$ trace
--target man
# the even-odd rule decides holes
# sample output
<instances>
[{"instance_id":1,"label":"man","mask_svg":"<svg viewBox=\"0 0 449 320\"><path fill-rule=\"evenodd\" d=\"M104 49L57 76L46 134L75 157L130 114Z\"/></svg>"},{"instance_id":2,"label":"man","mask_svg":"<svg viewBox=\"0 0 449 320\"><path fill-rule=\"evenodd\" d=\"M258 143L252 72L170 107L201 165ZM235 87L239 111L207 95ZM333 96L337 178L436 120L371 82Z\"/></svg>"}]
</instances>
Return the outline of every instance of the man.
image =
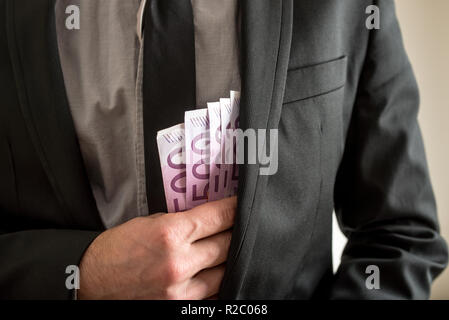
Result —
<instances>
[{"instance_id":1,"label":"man","mask_svg":"<svg viewBox=\"0 0 449 320\"><path fill-rule=\"evenodd\" d=\"M435 204L416 115L419 103L418 90L402 41L392 1L270 0L211 1L163 0L133 1L1 0L0 53L1 74L0 143L0 258L0 297L5 298L74 298L74 292L66 288L67 266L80 266L80 288L76 293L78 299L124 298L135 299L203 299L217 296L228 299L428 299L432 280L447 266L447 247L439 234ZM242 89L240 124L242 129L278 129L279 168L273 176L259 176L259 165L241 165L238 197L209 203L182 213L166 214L155 143L156 131L181 122L186 108L219 98L224 92ZM348 241L337 274L332 273L331 251L332 215L334 208ZM80 29L66 27L67 7L73 4L81 8ZM366 28L366 7L376 5L380 13L380 30ZM379 288L367 286L367 270L379 270Z\"/></svg>"}]
</instances>

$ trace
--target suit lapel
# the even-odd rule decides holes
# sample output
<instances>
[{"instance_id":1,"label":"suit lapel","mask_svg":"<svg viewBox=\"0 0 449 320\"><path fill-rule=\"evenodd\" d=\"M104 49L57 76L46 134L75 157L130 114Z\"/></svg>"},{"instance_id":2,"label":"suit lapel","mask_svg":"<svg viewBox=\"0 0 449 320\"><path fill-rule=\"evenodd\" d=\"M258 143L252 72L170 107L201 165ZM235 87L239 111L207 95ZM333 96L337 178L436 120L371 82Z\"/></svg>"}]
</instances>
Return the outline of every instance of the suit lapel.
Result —
<instances>
[{"instance_id":1,"label":"suit lapel","mask_svg":"<svg viewBox=\"0 0 449 320\"><path fill-rule=\"evenodd\" d=\"M272 129L277 128L279 121L288 66L293 19L293 0L263 0L259 1L241 0L242 26L242 96L240 116L240 125L243 130L250 129ZM253 205L264 193L264 189L267 181L266 176L259 176L259 165L243 165L240 169L239 204L225 276L222 286L221 297L227 299L237 298L245 279L248 261L245 257L249 257L254 244L257 228L257 213L253 209Z\"/></svg>"},{"instance_id":2,"label":"suit lapel","mask_svg":"<svg viewBox=\"0 0 449 320\"><path fill-rule=\"evenodd\" d=\"M75 227L97 229L103 227L97 210L84 167L73 122L67 100L59 59L56 34L54 8L55 0L8 0L7 5L7 19L8 41L22 113L33 143L58 199L68 215L68 222Z\"/></svg>"}]
</instances>

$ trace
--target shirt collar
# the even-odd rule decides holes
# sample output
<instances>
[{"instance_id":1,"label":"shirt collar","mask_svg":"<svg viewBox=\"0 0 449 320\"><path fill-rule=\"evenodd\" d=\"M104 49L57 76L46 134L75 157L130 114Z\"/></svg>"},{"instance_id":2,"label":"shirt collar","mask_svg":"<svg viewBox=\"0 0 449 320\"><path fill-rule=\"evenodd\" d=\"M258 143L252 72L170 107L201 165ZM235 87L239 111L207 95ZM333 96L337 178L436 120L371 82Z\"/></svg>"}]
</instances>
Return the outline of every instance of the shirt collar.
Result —
<instances>
[{"instance_id":1,"label":"shirt collar","mask_svg":"<svg viewBox=\"0 0 449 320\"><path fill-rule=\"evenodd\" d=\"M147 0L141 0L141 2L137 15L137 34L140 41L141 43L143 39L144 18L144 13Z\"/></svg>"}]
</instances>

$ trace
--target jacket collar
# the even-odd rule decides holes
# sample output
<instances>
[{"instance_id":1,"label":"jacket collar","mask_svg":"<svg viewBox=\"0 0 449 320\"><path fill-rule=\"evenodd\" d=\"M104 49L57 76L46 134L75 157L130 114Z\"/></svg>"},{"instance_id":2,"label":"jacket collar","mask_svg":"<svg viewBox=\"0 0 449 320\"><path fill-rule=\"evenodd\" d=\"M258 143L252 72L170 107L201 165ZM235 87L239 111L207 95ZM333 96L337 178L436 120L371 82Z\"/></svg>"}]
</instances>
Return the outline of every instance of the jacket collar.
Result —
<instances>
[{"instance_id":1,"label":"jacket collar","mask_svg":"<svg viewBox=\"0 0 449 320\"><path fill-rule=\"evenodd\" d=\"M293 0L261 1L241 0L242 28L242 98L240 108L240 126L243 130L250 129L272 129L278 127L287 73L291 42L293 19ZM264 194L267 176L259 176L259 165L247 165L240 166L239 198L238 213L236 217L226 271L221 290L221 297L225 299L238 299L248 270L248 258L256 240L257 226L257 213L254 206Z\"/></svg>"}]
</instances>

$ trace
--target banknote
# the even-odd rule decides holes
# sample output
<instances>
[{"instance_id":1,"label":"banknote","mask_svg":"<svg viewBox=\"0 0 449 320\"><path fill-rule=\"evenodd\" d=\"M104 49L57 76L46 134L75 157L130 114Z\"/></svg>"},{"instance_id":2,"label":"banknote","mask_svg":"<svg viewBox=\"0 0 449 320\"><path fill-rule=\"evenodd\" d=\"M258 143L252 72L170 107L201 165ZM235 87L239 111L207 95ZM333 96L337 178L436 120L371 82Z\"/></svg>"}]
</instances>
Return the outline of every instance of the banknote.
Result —
<instances>
[{"instance_id":1,"label":"banknote","mask_svg":"<svg viewBox=\"0 0 449 320\"><path fill-rule=\"evenodd\" d=\"M209 133L210 141L210 166L209 189L209 201L214 201L219 200L224 198L224 188L220 182L224 179L223 171L221 169L221 135L222 137L221 128L221 111L219 102L215 102L211 103L208 103L208 112L210 127Z\"/></svg>"},{"instance_id":2,"label":"banknote","mask_svg":"<svg viewBox=\"0 0 449 320\"><path fill-rule=\"evenodd\" d=\"M233 196L237 194L239 178L238 173L238 168L236 155L237 147L237 142L235 137L233 136L231 143L232 147L233 156L232 169L230 176L230 196ZM230 129L235 130L239 128L240 100L240 92L235 91L231 91L230 99L231 101L231 106Z\"/></svg>"},{"instance_id":3,"label":"banknote","mask_svg":"<svg viewBox=\"0 0 449 320\"><path fill-rule=\"evenodd\" d=\"M157 141L160 159L165 194L168 212L173 213L186 210L186 176L185 153L185 132L184 123L158 132L157 137Z\"/></svg>"},{"instance_id":4,"label":"banknote","mask_svg":"<svg viewBox=\"0 0 449 320\"><path fill-rule=\"evenodd\" d=\"M224 190L224 197L229 197L231 194L231 190L230 186L232 170L232 148L229 144L230 141L229 136L229 129L231 129L231 99L227 98L220 99L221 119L221 129L222 133L221 142L221 151L222 161L221 170L223 170L223 181L221 182L221 186Z\"/></svg>"},{"instance_id":5,"label":"banknote","mask_svg":"<svg viewBox=\"0 0 449 320\"><path fill-rule=\"evenodd\" d=\"M187 209L191 209L208 201L209 187L210 148L209 127L208 109L198 109L200 110L189 111L185 113L186 161L186 205Z\"/></svg>"},{"instance_id":6,"label":"banknote","mask_svg":"<svg viewBox=\"0 0 449 320\"><path fill-rule=\"evenodd\" d=\"M233 131L239 128L240 101L240 93L232 90L229 98L223 98L216 102L208 103L207 108L185 112L185 123L158 132L157 139L168 212L178 212L193 208L206 202L218 200L237 194L239 176L236 151L237 142Z\"/></svg>"}]
</instances>

